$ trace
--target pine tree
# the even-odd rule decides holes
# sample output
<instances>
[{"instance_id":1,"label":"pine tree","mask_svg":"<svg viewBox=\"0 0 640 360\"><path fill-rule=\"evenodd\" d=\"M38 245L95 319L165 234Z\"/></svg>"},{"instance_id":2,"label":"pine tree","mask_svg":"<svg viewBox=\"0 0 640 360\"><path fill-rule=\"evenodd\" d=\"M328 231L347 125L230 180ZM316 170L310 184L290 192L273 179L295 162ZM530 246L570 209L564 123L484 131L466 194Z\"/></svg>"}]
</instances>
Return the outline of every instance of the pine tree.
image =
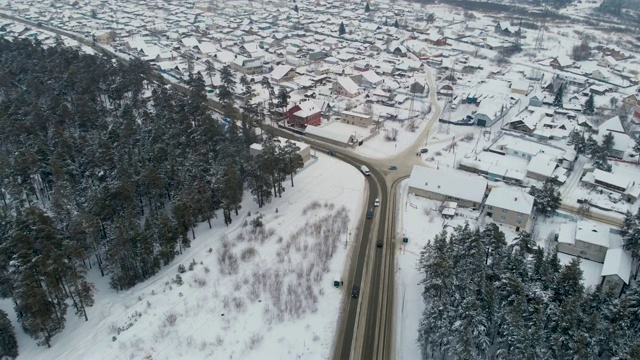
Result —
<instances>
[{"instance_id":1,"label":"pine tree","mask_svg":"<svg viewBox=\"0 0 640 360\"><path fill-rule=\"evenodd\" d=\"M294 7L294 11L297 13L299 13L298 5L296 4Z\"/></svg>"},{"instance_id":2,"label":"pine tree","mask_svg":"<svg viewBox=\"0 0 640 360\"><path fill-rule=\"evenodd\" d=\"M594 167L603 171L610 172L612 168L611 164L608 161L608 154L604 147L598 146L593 148L592 158Z\"/></svg>"},{"instance_id":3,"label":"pine tree","mask_svg":"<svg viewBox=\"0 0 640 360\"><path fill-rule=\"evenodd\" d=\"M583 110L583 113L587 115L593 115L595 112L594 102L594 98L593 94L590 94L590 95L586 102L585 103Z\"/></svg>"},{"instance_id":4,"label":"pine tree","mask_svg":"<svg viewBox=\"0 0 640 360\"><path fill-rule=\"evenodd\" d=\"M398 19L395 19L395 21L393 25L395 28L399 28L400 27Z\"/></svg>"},{"instance_id":5,"label":"pine tree","mask_svg":"<svg viewBox=\"0 0 640 360\"><path fill-rule=\"evenodd\" d=\"M280 87L276 96L277 97L277 101L276 106L281 109L282 109L282 113L286 115L286 110L287 112L290 96L289 92L284 87Z\"/></svg>"},{"instance_id":6,"label":"pine tree","mask_svg":"<svg viewBox=\"0 0 640 360\"><path fill-rule=\"evenodd\" d=\"M573 145L575 150L578 155L585 154L586 152L586 140L582 132L575 130L573 130L570 134L570 139L569 137L568 145Z\"/></svg>"},{"instance_id":7,"label":"pine tree","mask_svg":"<svg viewBox=\"0 0 640 360\"><path fill-rule=\"evenodd\" d=\"M206 60L205 61L205 72L208 76L210 80L210 84L213 88L213 76L215 73L215 67L213 63L208 59Z\"/></svg>"},{"instance_id":8,"label":"pine tree","mask_svg":"<svg viewBox=\"0 0 640 360\"><path fill-rule=\"evenodd\" d=\"M371 11L369 2L367 0L365 7L364 11L366 12L364 13L369 13Z\"/></svg>"},{"instance_id":9,"label":"pine tree","mask_svg":"<svg viewBox=\"0 0 640 360\"><path fill-rule=\"evenodd\" d=\"M614 137L612 133L608 132L603 136L602 141L602 151L606 152L608 155L612 151L615 144Z\"/></svg>"},{"instance_id":10,"label":"pine tree","mask_svg":"<svg viewBox=\"0 0 640 360\"><path fill-rule=\"evenodd\" d=\"M533 185L528 193L534 197L534 206L535 210L544 216L551 216L560 207L561 201L561 196L553 180L547 179L544 184L542 189L539 189Z\"/></svg>"},{"instance_id":11,"label":"pine tree","mask_svg":"<svg viewBox=\"0 0 640 360\"><path fill-rule=\"evenodd\" d=\"M345 26L343 22L342 21L339 27L339 36L341 36L345 34L346 34L346 30Z\"/></svg>"},{"instance_id":12,"label":"pine tree","mask_svg":"<svg viewBox=\"0 0 640 360\"><path fill-rule=\"evenodd\" d=\"M557 91L556 91L553 103L553 106L557 108L562 108L563 106L564 88L564 84L561 84Z\"/></svg>"},{"instance_id":13,"label":"pine tree","mask_svg":"<svg viewBox=\"0 0 640 360\"><path fill-rule=\"evenodd\" d=\"M585 141L585 152L589 157L593 157L594 155L600 151L599 146L597 142L593 137L591 134L590 134Z\"/></svg>"},{"instance_id":14,"label":"pine tree","mask_svg":"<svg viewBox=\"0 0 640 360\"><path fill-rule=\"evenodd\" d=\"M18 355L18 346L17 341L15 335L15 331L9 319L7 313L0 309L0 358L8 357L11 358L16 358Z\"/></svg>"},{"instance_id":15,"label":"pine tree","mask_svg":"<svg viewBox=\"0 0 640 360\"><path fill-rule=\"evenodd\" d=\"M304 166L304 162L302 158L299 154L300 148L294 143L290 141L286 141L285 145L282 148L280 157L283 159L284 171L285 175L290 175L291 181L291 186L294 187L293 177L298 171L300 169Z\"/></svg>"}]
</instances>

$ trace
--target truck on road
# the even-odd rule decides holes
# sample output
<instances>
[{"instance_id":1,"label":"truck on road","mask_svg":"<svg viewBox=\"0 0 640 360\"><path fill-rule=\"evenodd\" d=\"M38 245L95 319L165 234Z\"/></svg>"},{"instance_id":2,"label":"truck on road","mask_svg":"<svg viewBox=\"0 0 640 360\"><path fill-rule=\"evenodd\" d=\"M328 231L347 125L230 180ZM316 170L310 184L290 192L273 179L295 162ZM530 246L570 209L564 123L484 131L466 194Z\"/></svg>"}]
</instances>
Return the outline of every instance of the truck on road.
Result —
<instances>
[{"instance_id":1,"label":"truck on road","mask_svg":"<svg viewBox=\"0 0 640 360\"><path fill-rule=\"evenodd\" d=\"M368 168L364 165L362 165L360 169L360 170L365 176L369 176L370 174L370 172Z\"/></svg>"}]
</instances>

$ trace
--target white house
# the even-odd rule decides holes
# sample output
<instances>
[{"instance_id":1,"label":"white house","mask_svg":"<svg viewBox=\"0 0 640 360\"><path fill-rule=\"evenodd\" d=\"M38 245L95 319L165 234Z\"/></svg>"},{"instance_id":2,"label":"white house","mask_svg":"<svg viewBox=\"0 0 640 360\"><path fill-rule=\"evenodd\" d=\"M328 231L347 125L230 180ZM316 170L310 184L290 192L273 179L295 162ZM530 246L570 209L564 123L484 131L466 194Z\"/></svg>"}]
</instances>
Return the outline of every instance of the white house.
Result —
<instances>
[{"instance_id":1,"label":"white house","mask_svg":"<svg viewBox=\"0 0 640 360\"><path fill-rule=\"evenodd\" d=\"M484 209L486 215L491 217L494 222L507 225L513 227L517 231L521 231L529 232L532 227L531 215L533 211L534 197L525 192L506 187L498 187L492 189L485 202Z\"/></svg>"},{"instance_id":2,"label":"white house","mask_svg":"<svg viewBox=\"0 0 640 360\"><path fill-rule=\"evenodd\" d=\"M449 170L438 170L416 165L412 169L409 181L409 191L418 196L440 201L452 201L457 202L459 206L474 208L478 208L481 204L484 198L488 183L486 179L480 176Z\"/></svg>"},{"instance_id":3,"label":"white house","mask_svg":"<svg viewBox=\"0 0 640 360\"><path fill-rule=\"evenodd\" d=\"M528 165L526 169L526 173L527 177L537 180L544 181L551 177L552 177L553 173L558 165L557 161L554 158L547 154L541 153L537 153L531 160Z\"/></svg>"},{"instance_id":4,"label":"white house","mask_svg":"<svg viewBox=\"0 0 640 360\"><path fill-rule=\"evenodd\" d=\"M335 94L337 94L348 97L353 97L357 96L360 92L360 88L351 78L347 77L338 77L336 81L333 83L333 87L332 89Z\"/></svg>"},{"instance_id":5,"label":"white house","mask_svg":"<svg viewBox=\"0 0 640 360\"><path fill-rule=\"evenodd\" d=\"M559 252L565 253L601 263L604 262L606 253L610 246L610 228L590 221L579 221L576 223L571 223L561 224L557 240L557 248Z\"/></svg>"},{"instance_id":6,"label":"white house","mask_svg":"<svg viewBox=\"0 0 640 360\"><path fill-rule=\"evenodd\" d=\"M632 263L632 256L622 248L617 248L615 249L609 249L606 254L601 274L602 278L602 290L605 291L611 289L619 296L625 286L629 285Z\"/></svg>"},{"instance_id":7,"label":"white house","mask_svg":"<svg viewBox=\"0 0 640 360\"><path fill-rule=\"evenodd\" d=\"M270 76L274 81L279 82L291 80L295 75L295 72L293 67L289 65L277 65L270 74Z\"/></svg>"},{"instance_id":8,"label":"white house","mask_svg":"<svg viewBox=\"0 0 640 360\"><path fill-rule=\"evenodd\" d=\"M609 133L613 135L614 144L612 150L608 153L612 157L622 159L632 140L625 132L619 117L615 116L605 122L599 126L597 140L601 143L605 135Z\"/></svg>"},{"instance_id":9,"label":"white house","mask_svg":"<svg viewBox=\"0 0 640 360\"><path fill-rule=\"evenodd\" d=\"M361 73L362 79L361 85L365 88L372 88L377 86L383 83L384 79L372 70L370 70Z\"/></svg>"}]
</instances>

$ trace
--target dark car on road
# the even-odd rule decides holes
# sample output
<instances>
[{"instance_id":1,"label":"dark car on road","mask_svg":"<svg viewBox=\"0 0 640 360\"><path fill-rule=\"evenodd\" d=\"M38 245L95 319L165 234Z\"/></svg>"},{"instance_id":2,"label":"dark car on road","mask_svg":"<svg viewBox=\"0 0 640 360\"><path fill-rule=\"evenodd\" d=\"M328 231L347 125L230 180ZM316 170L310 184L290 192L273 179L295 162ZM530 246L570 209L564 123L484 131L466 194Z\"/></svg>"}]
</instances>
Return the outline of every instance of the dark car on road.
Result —
<instances>
[{"instance_id":1,"label":"dark car on road","mask_svg":"<svg viewBox=\"0 0 640 360\"><path fill-rule=\"evenodd\" d=\"M387 168L390 170L397 170L397 166L393 165L391 165Z\"/></svg>"},{"instance_id":2,"label":"dark car on road","mask_svg":"<svg viewBox=\"0 0 640 360\"><path fill-rule=\"evenodd\" d=\"M331 156L335 156L336 154L334 151L330 150L329 150L328 149L327 154Z\"/></svg>"},{"instance_id":3,"label":"dark car on road","mask_svg":"<svg viewBox=\"0 0 640 360\"><path fill-rule=\"evenodd\" d=\"M366 217L368 218L366 219L372 219L374 215L374 211L373 208L370 208L367 213Z\"/></svg>"},{"instance_id":4,"label":"dark car on road","mask_svg":"<svg viewBox=\"0 0 640 360\"><path fill-rule=\"evenodd\" d=\"M358 298L359 296L360 289L358 285L354 285L352 291L352 298Z\"/></svg>"},{"instance_id":5,"label":"dark car on road","mask_svg":"<svg viewBox=\"0 0 640 360\"><path fill-rule=\"evenodd\" d=\"M428 151L428 149L426 148L421 148L420 151L421 154L427 153Z\"/></svg>"},{"instance_id":6,"label":"dark car on road","mask_svg":"<svg viewBox=\"0 0 640 360\"><path fill-rule=\"evenodd\" d=\"M382 240L378 240L376 245L378 248L382 248L383 246L383 242Z\"/></svg>"}]
</instances>

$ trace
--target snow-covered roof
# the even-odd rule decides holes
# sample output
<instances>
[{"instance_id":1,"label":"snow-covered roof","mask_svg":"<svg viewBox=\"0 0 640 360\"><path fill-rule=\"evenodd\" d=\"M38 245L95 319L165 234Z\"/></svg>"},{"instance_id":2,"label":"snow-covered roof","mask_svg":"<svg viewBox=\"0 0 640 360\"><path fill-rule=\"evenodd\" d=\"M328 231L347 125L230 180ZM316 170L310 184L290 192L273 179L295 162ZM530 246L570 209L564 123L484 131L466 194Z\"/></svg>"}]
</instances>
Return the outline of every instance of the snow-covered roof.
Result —
<instances>
[{"instance_id":1,"label":"snow-covered roof","mask_svg":"<svg viewBox=\"0 0 640 360\"><path fill-rule=\"evenodd\" d=\"M619 116L615 116L606 121L599 126L599 134L602 132L607 131L620 132L624 133L625 131L622 125L621 120Z\"/></svg>"},{"instance_id":2,"label":"snow-covered roof","mask_svg":"<svg viewBox=\"0 0 640 360\"><path fill-rule=\"evenodd\" d=\"M488 182L485 178L475 175L469 175L458 172L443 170L437 170L421 166L415 165L412 170L409 182L409 187L423 190L477 203L481 203L484 197Z\"/></svg>"},{"instance_id":3,"label":"snow-covered roof","mask_svg":"<svg viewBox=\"0 0 640 360\"><path fill-rule=\"evenodd\" d=\"M557 164L551 156L541 153L537 153L531 160L526 168L527 172L530 172L548 177L552 177L551 176L557 165Z\"/></svg>"},{"instance_id":4,"label":"snow-covered roof","mask_svg":"<svg viewBox=\"0 0 640 360\"><path fill-rule=\"evenodd\" d=\"M527 81L521 80L516 81L512 82L511 87L512 90L517 90L526 92L527 91L529 87L529 83Z\"/></svg>"},{"instance_id":5,"label":"snow-covered roof","mask_svg":"<svg viewBox=\"0 0 640 360\"><path fill-rule=\"evenodd\" d=\"M351 78L347 77L338 77L337 80L340 86L341 86L348 92L352 94L357 94L359 90L359 87Z\"/></svg>"},{"instance_id":6,"label":"snow-covered roof","mask_svg":"<svg viewBox=\"0 0 640 360\"><path fill-rule=\"evenodd\" d=\"M534 197L520 190L517 190L506 187L498 187L493 189L492 189L487 198L485 205L512 211L523 214L531 214L533 207Z\"/></svg>"},{"instance_id":7,"label":"snow-covered roof","mask_svg":"<svg viewBox=\"0 0 640 360\"><path fill-rule=\"evenodd\" d=\"M601 274L601 276L616 275L626 283L624 284L629 284L630 275L631 273L632 259L631 255L622 248L618 248L614 249L609 249L606 254Z\"/></svg>"},{"instance_id":8,"label":"snow-covered roof","mask_svg":"<svg viewBox=\"0 0 640 360\"><path fill-rule=\"evenodd\" d=\"M565 55L561 55L557 57L556 58L556 59L561 67L564 67L572 65L574 63L572 59L569 56Z\"/></svg>"},{"instance_id":9,"label":"snow-covered roof","mask_svg":"<svg viewBox=\"0 0 640 360\"><path fill-rule=\"evenodd\" d=\"M581 241L609 248L609 228L603 225L598 224L594 222L581 220L577 222L576 226L575 239Z\"/></svg>"},{"instance_id":10,"label":"snow-covered roof","mask_svg":"<svg viewBox=\"0 0 640 360\"><path fill-rule=\"evenodd\" d=\"M615 186L626 190L630 182L628 178L611 173L603 171L599 169L593 170L594 180Z\"/></svg>"},{"instance_id":11,"label":"snow-covered roof","mask_svg":"<svg viewBox=\"0 0 640 360\"><path fill-rule=\"evenodd\" d=\"M344 144L348 144L351 138L351 134L344 132L346 133L335 131L326 127L320 127L309 125L305 129L305 133L310 135L314 135L319 137L324 138Z\"/></svg>"},{"instance_id":12,"label":"snow-covered roof","mask_svg":"<svg viewBox=\"0 0 640 360\"><path fill-rule=\"evenodd\" d=\"M557 239L558 243L575 244L575 235L577 224L572 222L570 223L565 223L560 225L560 227Z\"/></svg>"},{"instance_id":13,"label":"snow-covered roof","mask_svg":"<svg viewBox=\"0 0 640 360\"><path fill-rule=\"evenodd\" d=\"M383 81L383 78L378 75L378 74L371 70L363 72L360 74L369 82L373 84L377 84Z\"/></svg>"},{"instance_id":14,"label":"snow-covered roof","mask_svg":"<svg viewBox=\"0 0 640 360\"><path fill-rule=\"evenodd\" d=\"M274 80L279 80L286 76L293 68L292 66L288 65L277 65L273 70L270 75Z\"/></svg>"},{"instance_id":15,"label":"snow-covered roof","mask_svg":"<svg viewBox=\"0 0 640 360\"><path fill-rule=\"evenodd\" d=\"M202 54L209 54L217 52L219 50L213 43L209 42L203 42L198 44L198 48Z\"/></svg>"},{"instance_id":16,"label":"snow-covered roof","mask_svg":"<svg viewBox=\"0 0 640 360\"><path fill-rule=\"evenodd\" d=\"M345 115L362 118L371 118L371 116L363 113L352 111L343 111L342 110L341 115Z\"/></svg>"},{"instance_id":17,"label":"snow-covered roof","mask_svg":"<svg viewBox=\"0 0 640 360\"><path fill-rule=\"evenodd\" d=\"M188 47L194 47L199 45L199 44L198 40L194 37L186 37L182 39L181 40L182 44Z\"/></svg>"},{"instance_id":18,"label":"snow-covered roof","mask_svg":"<svg viewBox=\"0 0 640 360\"><path fill-rule=\"evenodd\" d=\"M295 116L303 117L307 117L316 114L320 112L320 109L316 106L314 102L310 101L306 101L299 104L298 105L300 106L300 110L294 113Z\"/></svg>"}]
</instances>

